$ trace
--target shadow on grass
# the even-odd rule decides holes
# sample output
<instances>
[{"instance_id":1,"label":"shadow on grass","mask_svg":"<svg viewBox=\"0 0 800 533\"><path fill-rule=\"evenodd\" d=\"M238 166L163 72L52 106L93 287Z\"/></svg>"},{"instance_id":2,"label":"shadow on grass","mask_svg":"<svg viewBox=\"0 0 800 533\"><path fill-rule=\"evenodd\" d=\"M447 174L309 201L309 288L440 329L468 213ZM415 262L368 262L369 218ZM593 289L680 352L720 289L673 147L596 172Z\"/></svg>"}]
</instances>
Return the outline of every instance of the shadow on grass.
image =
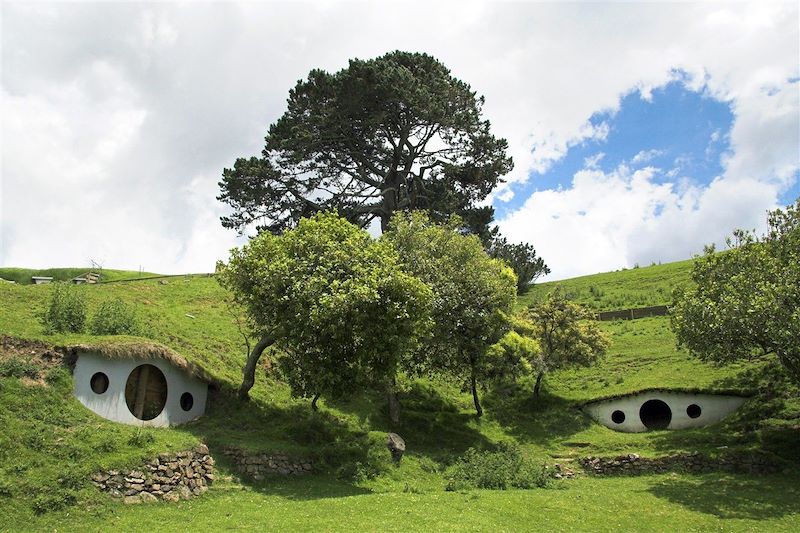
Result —
<instances>
[{"instance_id":1,"label":"shadow on grass","mask_svg":"<svg viewBox=\"0 0 800 533\"><path fill-rule=\"evenodd\" d=\"M227 391L217 391L209 403L207 416L182 428L208 444L221 467L234 473L233 465L226 460L222 452L225 447L233 446L260 453L282 453L292 458L312 460L317 475L287 479L277 475L259 483L242 476L242 483L261 492L305 499L348 496L370 492L358 486L358 481L382 474L392 466L391 456L385 445L385 432L396 431L406 440L408 453L445 464L471 447L482 448L490 446L491 442L480 432L473 414L461 411L453 401L439 394L435 386L413 386L401 397L402 407L400 427L392 428L389 423L384 398L380 395L360 395L348 400L328 400L317 413L311 410L308 402L280 401L257 397L249 401L241 401Z\"/></svg>"},{"instance_id":2,"label":"shadow on grass","mask_svg":"<svg viewBox=\"0 0 800 533\"><path fill-rule=\"evenodd\" d=\"M406 443L408 453L427 458L442 464L448 464L457 456L462 454L469 448L485 448L491 446L491 441L482 434L478 427L479 421L474 413L463 410L455 399L442 393L441 387L424 380L415 380L410 383L406 390L397 395L401 407L399 425L395 425L390 422L388 414L388 406L385 396L378 394L365 394L349 400L328 403L342 412L354 415L359 418L362 427L367 427L374 432L394 432L400 434ZM378 445L384 447L386 441L382 440Z\"/></svg>"},{"instance_id":3,"label":"shadow on grass","mask_svg":"<svg viewBox=\"0 0 800 533\"><path fill-rule=\"evenodd\" d=\"M484 402L492 418L502 425L506 431L515 437L520 443L537 445L545 447L552 447L575 434L584 430L592 424L592 420L581 411L576 403L548 394L545 389L538 398L533 396L529 388L519 386L513 389L507 389L503 391L491 391L484 395Z\"/></svg>"},{"instance_id":4,"label":"shadow on grass","mask_svg":"<svg viewBox=\"0 0 800 533\"><path fill-rule=\"evenodd\" d=\"M695 478L681 478L666 480L650 488L649 492L656 496L694 511L715 516L722 519L746 519L763 520L798 513L800 497L799 479L774 476L751 477L724 475L709 475Z\"/></svg>"}]
</instances>

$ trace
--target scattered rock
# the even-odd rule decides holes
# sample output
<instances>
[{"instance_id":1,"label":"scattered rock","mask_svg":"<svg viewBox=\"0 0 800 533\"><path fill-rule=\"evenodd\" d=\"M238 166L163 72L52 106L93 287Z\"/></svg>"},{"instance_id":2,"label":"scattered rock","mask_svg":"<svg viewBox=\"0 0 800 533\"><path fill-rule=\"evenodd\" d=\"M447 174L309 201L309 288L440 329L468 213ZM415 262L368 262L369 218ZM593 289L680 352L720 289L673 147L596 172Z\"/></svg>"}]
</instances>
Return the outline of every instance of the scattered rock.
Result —
<instances>
[{"instance_id":1,"label":"scattered rock","mask_svg":"<svg viewBox=\"0 0 800 533\"><path fill-rule=\"evenodd\" d=\"M393 461L396 463L400 462L405 451L406 447L404 440L398 434L394 433L389 433L387 437L387 446L392 456Z\"/></svg>"},{"instance_id":2,"label":"scattered rock","mask_svg":"<svg viewBox=\"0 0 800 533\"><path fill-rule=\"evenodd\" d=\"M158 498L154 495L148 492L142 492L138 495L143 503L150 503L157 502Z\"/></svg>"}]
</instances>

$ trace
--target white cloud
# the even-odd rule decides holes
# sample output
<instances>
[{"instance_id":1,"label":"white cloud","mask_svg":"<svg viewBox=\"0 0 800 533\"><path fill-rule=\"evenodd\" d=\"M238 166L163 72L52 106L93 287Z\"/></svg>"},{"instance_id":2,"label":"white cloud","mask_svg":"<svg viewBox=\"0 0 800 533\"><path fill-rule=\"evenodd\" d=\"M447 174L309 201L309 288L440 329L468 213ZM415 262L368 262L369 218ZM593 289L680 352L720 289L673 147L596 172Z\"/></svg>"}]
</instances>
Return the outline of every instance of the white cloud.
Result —
<instances>
[{"instance_id":1,"label":"white cloud","mask_svg":"<svg viewBox=\"0 0 800 533\"><path fill-rule=\"evenodd\" d=\"M734 190L743 190L741 218L762 211L759 184L767 182L769 196L789 182L798 163L798 84L786 82L797 75L798 9L793 4L573 4L461 2L348 3L51 4L2 3L2 177L0 265L45 266L84 263L102 251L109 267L142 267L167 272L210 270L236 239L215 220L223 211L215 200L217 176L239 156L259 154L268 125L282 114L289 89L312 68L340 69L353 57L373 57L394 49L429 52L486 98L485 111L497 134L507 138L516 165L498 199L512 199L513 184L534 178L584 139L607 136L608 125L592 126L587 120L598 111L616 111L621 96L635 89L645 95L677 76L733 105L736 119L730 140L733 150L717 192L697 191L697 202L736 201ZM598 262L577 258L584 272L619 266L604 258L637 253L627 240L644 226L620 230L603 216L603 203L580 199L590 189L624 212L625 206L594 183L603 183L632 201L668 203L669 193L688 203L690 196L640 178L632 171L602 178L591 173L576 182L576 191L540 192L525 203L548 214L547 194L556 202L584 202L586 215L572 215L564 204L561 219L571 226L546 226L562 236L561 247L574 248L582 219L601 221L607 232L597 236L609 249L591 252ZM540 215L524 209L511 217L539 239L534 223Z\"/></svg>"},{"instance_id":2,"label":"white cloud","mask_svg":"<svg viewBox=\"0 0 800 533\"><path fill-rule=\"evenodd\" d=\"M648 150L643 150L637 153L631 160L631 164L636 165L648 162L654 158L664 153L664 150L653 149Z\"/></svg>"},{"instance_id":3,"label":"white cloud","mask_svg":"<svg viewBox=\"0 0 800 533\"><path fill-rule=\"evenodd\" d=\"M776 204L775 189L766 187L758 180L745 180L735 183L722 179L715 180L708 188L680 187L670 183L656 183L659 171L651 167L634 170L624 165L609 173L588 169L577 172L569 189L535 192L518 211L503 220L501 230L513 242L532 242L553 271L549 279L562 279L579 275L641 265L685 259L701 251L704 244L713 243L721 244L734 227L763 230L766 210Z\"/></svg>"}]
</instances>

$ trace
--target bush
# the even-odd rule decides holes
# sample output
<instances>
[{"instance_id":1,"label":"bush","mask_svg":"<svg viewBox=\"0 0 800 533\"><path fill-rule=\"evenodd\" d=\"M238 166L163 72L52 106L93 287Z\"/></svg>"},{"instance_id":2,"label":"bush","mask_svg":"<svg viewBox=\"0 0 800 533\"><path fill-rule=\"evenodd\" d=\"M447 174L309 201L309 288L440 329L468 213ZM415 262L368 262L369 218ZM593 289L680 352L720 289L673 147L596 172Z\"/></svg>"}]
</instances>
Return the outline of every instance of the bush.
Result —
<instances>
[{"instance_id":1,"label":"bush","mask_svg":"<svg viewBox=\"0 0 800 533\"><path fill-rule=\"evenodd\" d=\"M446 490L450 491L475 488L486 489L497 489L545 487L549 480L544 466L532 462L524 457L519 447L515 444L500 443L495 450L486 450L480 451L473 448L468 449L447 471L447 481Z\"/></svg>"},{"instance_id":2,"label":"bush","mask_svg":"<svg viewBox=\"0 0 800 533\"><path fill-rule=\"evenodd\" d=\"M138 321L133 307L128 305L120 298L104 301L93 316L90 329L93 335L135 335L138 331Z\"/></svg>"},{"instance_id":3,"label":"bush","mask_svg":"<svg viewBox=\"0 0 800 533\"><path fill-rule=\"evenodd\" d=\"M60 510L75 504L77 500L76 494L71 491L66 491L55 489L50 492L44 493L37 496L34 500L32 506L34 511L37 515Z\"/></svg>"},{"instance_id":4,"label":"bush","mask_svg":"<svg viewBox=\"0 0 800 533\"><path fill-rule=\"evenodd\" d=\"M33 379L39 378L39 368L33 361L27 360L17 357L12 357L8 359L0 361L0 377L13 377L17 378L26 377Z\"/></svg>"},{"instance_id":5,"label":"bush","mask_svg":"<svg viewBox=\"0 0 800 533\"><path fill-rule=\"evenodd\" d=\"M86 303L82 292L79 287L66 283L54 283L49 306L41 317L46 334L71 332L78 333L84 331L86 319Z\"/></svg>"}]
</instances>

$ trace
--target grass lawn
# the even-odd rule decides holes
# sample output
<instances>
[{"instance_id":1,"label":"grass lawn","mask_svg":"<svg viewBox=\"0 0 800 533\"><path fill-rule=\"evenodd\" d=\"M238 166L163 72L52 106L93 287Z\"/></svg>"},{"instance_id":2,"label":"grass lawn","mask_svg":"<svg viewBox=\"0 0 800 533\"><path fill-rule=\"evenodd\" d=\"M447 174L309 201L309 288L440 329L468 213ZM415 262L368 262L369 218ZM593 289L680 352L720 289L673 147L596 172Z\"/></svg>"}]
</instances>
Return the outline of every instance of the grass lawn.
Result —
<instances>
[{"instance_id":1,"label":"grass lawn","mask_svg":"<svg viewBox=\"0 0 800 533\"><path fill-rule=\"evenodd\" d=\"M260 486L245 486L232 482L221 483L201 499L183 503L125 507L107 501L88 509L48 514L28 525L31 531L75 530L86 531L187 531L257 530L280 531L571 531L601 532L624 531L797 531L800 521L798 505L800 490L797 477L746 477L715 475L691 476L669 474L659 476L588 478L562 482L554 489L456 492L369 492L322 479L276 480Z\"/></svg>"}]
</instances>

